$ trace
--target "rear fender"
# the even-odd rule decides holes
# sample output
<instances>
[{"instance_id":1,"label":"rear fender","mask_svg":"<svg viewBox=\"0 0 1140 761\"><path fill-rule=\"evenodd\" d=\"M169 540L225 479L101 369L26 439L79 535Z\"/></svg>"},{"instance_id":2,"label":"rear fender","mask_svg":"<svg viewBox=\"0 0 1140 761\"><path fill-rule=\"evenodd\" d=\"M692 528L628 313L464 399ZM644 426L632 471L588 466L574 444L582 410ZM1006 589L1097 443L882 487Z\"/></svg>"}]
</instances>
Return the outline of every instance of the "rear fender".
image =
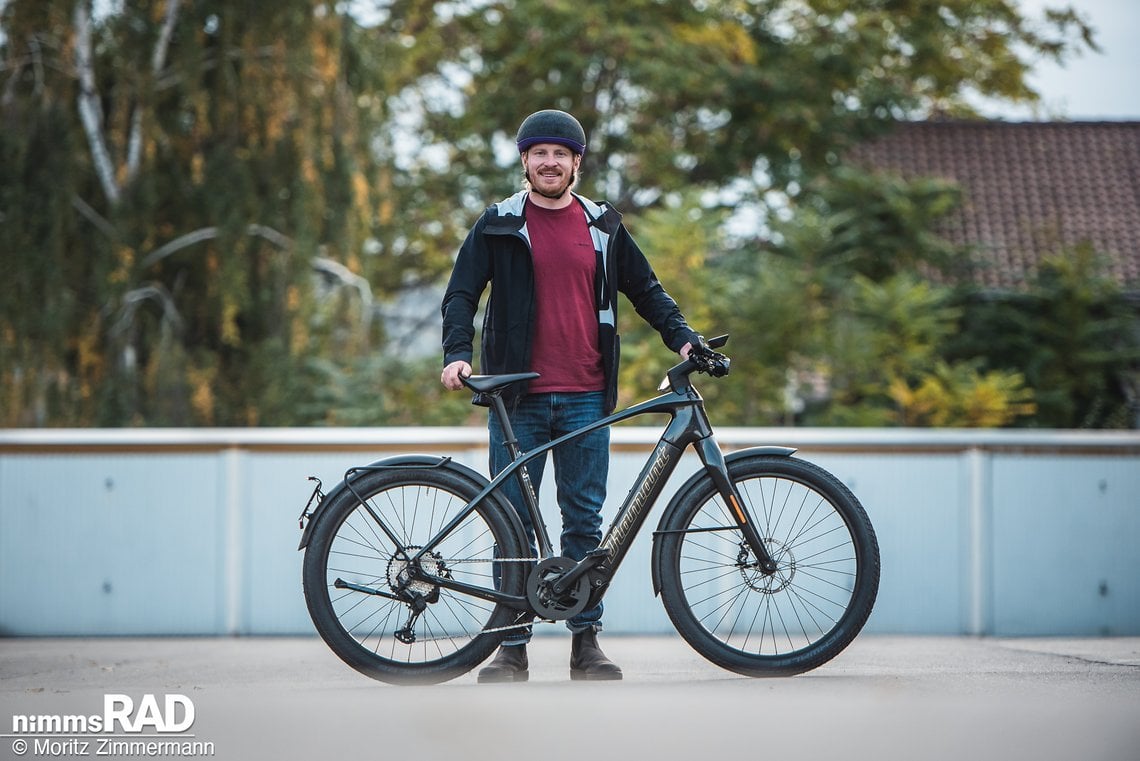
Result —
<instances>
[{"instance_id":1,"label":"rear fender","mask_svg":"<svg viewBox=\"0 0 1140 761\"><path fill-rule=\"evenodd\" d=\"M677 491L666 507L659 521L657 529L653 535L652 564L652 583L655 596L660 594L660 581L663 561L659 545L660 532L666 530L670 525L679 506L690 493L705 479L710 478L706 471L702 469L693 474ZM759 446L736 451L724 456L726 466L730 467L734 462L758 455L790 457L798 450L794 448L778 446Z\"/></svg>"}]
</instances>

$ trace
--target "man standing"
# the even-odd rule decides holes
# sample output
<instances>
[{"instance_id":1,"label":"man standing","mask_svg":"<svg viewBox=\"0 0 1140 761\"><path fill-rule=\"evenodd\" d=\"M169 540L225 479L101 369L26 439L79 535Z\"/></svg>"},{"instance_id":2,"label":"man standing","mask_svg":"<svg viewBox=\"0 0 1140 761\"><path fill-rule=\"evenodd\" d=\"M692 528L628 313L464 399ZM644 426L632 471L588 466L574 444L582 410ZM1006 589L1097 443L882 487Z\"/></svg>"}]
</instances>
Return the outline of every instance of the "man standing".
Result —
<instances>
[{"instance_id":1,"label":"man standing","mask_svg":"<svg viewBox=\"0 0 1140 761\"><path fill-rule=\"evenodd\" d=\"M487 283L492 285L483 325L480 368L487 374L535 372L541 376L505 397L512 427L524 453L611 413L616 405L619 344L616 328L617 292L624 293L639 314L660 333L665 344L685 357L698 338L658 280L615 209L605 203L592 201L573 192L586 146L586 134L577 119L561 110L542 110L525 118L515 138L525 176L525 189L484 210L460 249L442 304L444 365L441 381L448 390L463 389L460 378L472 374L474 317ZM562 516L561 554L577 561L599 545L609 462L609 429L604 428L553 450L557 499ZM567 621L573 634L570 664L572 679L622 679L622 670L605 656L596 642L602 616L601 603ZM527 645L530 629L509 634L493 661L479 673L479 682L525 681L528 677ZM490 415L490 471L496 474L510 463L500 423ZM533 540L534 530L515 479L502 487ZM537 494L545 466L545 457L528 463L528 472Z\"/></svg>"}]
</instances>

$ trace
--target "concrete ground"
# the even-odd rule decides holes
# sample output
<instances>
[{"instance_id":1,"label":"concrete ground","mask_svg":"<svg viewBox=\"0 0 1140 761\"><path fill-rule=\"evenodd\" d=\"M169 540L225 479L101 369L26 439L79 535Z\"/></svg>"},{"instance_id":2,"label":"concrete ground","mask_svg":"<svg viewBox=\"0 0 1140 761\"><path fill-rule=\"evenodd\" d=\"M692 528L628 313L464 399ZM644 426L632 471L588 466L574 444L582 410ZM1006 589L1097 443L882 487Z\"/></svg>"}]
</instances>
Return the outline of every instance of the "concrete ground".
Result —
<instances>
[{"instance_id":1,"label":"concrete ground","mask_svg":"<svg viewBox=\"0 0 1140 761\"><path fill-rule=\"evenodd\" d=\"M597 683L568 681L568 635L538 636L531 646L531 681L525 684L479 685L472 674L446 684L427 687L391 687L360 676L342 664L317 638L0 639L0 758L94 758L101 749L121 757L171 758L176 750L195 756L237 760L414 759L418 761L484 759L697 759L798 760L827 759L1140 761L1140 638L1092 639L995 639L991 638L862 636L837 659L809 674L783 679L748 679L725 672L703 660L678 638L603 635L601 644L627 675L623 682ZM148 739L118 731L119 744L100 744L106 734L32 736L26 722L104 715L107 695L128 695L138 708L151 693L162 706L166 695L185 695L193 705L193 725L177 734ZM142 742L171 740L177 743L147 748ZM185 709L168 718L185 722Z\"/></svg>"}]
</instances>

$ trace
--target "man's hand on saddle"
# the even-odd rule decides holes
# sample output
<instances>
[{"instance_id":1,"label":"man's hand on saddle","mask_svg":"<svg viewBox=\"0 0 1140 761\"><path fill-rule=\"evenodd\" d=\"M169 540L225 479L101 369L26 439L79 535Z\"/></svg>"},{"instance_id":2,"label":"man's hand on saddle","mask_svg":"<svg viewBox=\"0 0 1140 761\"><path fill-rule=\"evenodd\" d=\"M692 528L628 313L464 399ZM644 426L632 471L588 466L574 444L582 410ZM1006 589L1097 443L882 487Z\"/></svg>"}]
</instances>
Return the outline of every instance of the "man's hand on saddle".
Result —
<instances>
[{"instance_id":1,"label":"man's hand on saddle","mask_svg":"<svg viewBox=\"0 0 1140 761\"><path fill-rule=\"evenodd\" d=\"M472 366L467 362L462 360L458 360L447 365L443 370L441 377L442 384L449 390L460 390L464 387L461 378L470 376L472 373Z\"/></svg>"}]
</instances>

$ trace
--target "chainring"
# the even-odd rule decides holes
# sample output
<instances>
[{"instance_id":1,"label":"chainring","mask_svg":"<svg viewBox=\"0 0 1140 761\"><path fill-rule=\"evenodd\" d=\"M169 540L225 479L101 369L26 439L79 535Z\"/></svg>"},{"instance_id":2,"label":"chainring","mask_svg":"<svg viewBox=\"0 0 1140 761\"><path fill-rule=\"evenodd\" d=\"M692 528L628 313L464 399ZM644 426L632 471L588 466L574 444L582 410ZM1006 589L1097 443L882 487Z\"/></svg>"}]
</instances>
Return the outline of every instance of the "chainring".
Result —
<instances>
[{"instance_id":1,"label":"chainring","mask_svg":"<svg viewBox=\"0 0 1140 761\"><path fill-rule=\"evenodd\" d=\"M591 591L588 574L581 577L561 595L557 596L552 591L553 584L565 573L577 565L576 561L566 557L556 557L543 560L532 569L527 581L527 598L533 610L541 617L552 620L563 620L571 618L585 609L589 600Z\"/></svg>"}]
</instances>

